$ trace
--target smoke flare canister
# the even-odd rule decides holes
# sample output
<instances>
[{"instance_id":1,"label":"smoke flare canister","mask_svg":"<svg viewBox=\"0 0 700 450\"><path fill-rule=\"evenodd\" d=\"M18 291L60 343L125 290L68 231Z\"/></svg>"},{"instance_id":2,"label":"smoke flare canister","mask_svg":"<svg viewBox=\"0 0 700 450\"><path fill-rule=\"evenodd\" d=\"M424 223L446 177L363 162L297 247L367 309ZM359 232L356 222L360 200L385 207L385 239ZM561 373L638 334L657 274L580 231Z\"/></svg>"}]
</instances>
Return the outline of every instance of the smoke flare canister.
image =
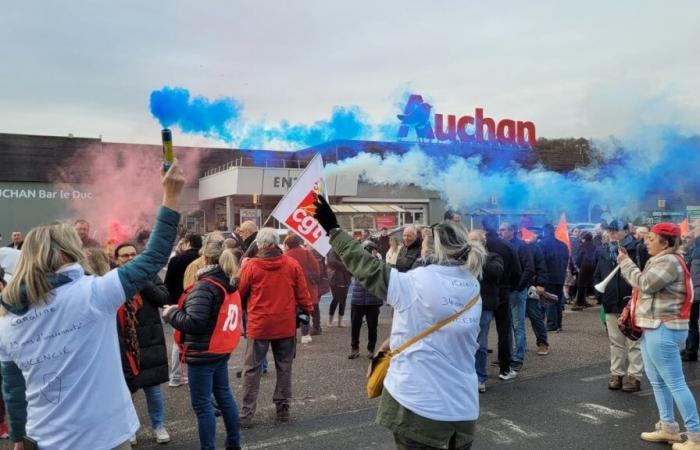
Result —
<instances>
[{"instance_id":1,"label":"smoke flare canister","mask_svg":"<svg viewBox=\"0 0 700 450\"><path fill-rule=\"evenodd\" d=\"M161 134L162 136L163 158L164 162L163 167L166 172L170 167L174 161L174 157L172 141L172 134L170 129L166 128L162 130Z\"/></svg>"}]
</instances>

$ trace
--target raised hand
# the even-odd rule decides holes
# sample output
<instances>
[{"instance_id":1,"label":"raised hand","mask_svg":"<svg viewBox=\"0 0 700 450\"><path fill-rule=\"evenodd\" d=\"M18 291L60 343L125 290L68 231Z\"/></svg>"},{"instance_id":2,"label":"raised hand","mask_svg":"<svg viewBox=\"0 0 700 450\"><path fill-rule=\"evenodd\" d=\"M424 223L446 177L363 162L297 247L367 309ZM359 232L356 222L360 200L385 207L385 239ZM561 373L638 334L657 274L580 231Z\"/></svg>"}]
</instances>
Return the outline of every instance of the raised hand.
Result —
<instances>
[{"instance_id":1,"label":"raised hand","mask_svg":"<svg viewBox=\"0 0 700 450\"><path fill-rule=\"evenodd\" d=\"M326 232L328 234L331 230L335 228L339 228L336 216L332 210L331 207L323 196L316 194L316 203L315 201L316 210L314 214L314 218L318 221L321 226Z\"/></svg>"}]
</instances>

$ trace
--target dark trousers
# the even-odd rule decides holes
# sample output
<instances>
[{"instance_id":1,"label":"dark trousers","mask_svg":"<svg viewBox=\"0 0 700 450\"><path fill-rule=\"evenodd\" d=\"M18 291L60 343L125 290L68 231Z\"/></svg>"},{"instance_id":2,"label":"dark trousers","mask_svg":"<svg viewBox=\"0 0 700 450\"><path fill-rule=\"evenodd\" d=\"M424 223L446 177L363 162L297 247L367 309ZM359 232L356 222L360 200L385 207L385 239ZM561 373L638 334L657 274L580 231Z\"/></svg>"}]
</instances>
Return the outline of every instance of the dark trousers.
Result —
<instances>
[{"instance_id":1,"label":"dark trousers","mask_svg":"<svg viewBox=\"0 0 700 450\"><path fill-rule=\"evenodd\" d=\"M498 339L498 358L501 372L508 372L510 369L511 353L511 347L510 342L512 329L511 312L509 300L510 289L500 289L499 294L499 303L494 313L494 318L496 323Z\"/></svg>"},{"instance_id":2,"label":"dark trousers","mask_svg":"<svg viewBox=\"0 0 700 450\"><path fill-rule=\"evenodd\" d=\"M689 327L685 350L685 354L691 356L697 356L698 352L700 337L699 329L700 307L700 302L693 302L691 308L689 322Z\"/></svg>"},{"instance_id":3,"label":"dark trousers","mask_svg":"<svg viewBox=\"0 0 700 450\"><path fill-rule=\"evenodd\" d=\"M537 341L537 345L543 344L548 345L547 338L547 331L544 320L544 312L539 299L528 297L526 305L526 314L529 319Z\"/></svg>"},{"instance_id":4,"label":"dark trousers","mask_svg":"<svg viewBox=\"0 0 700 450\"><path fill-rule=\"evenodd\" d=\"M335 314L336 307L338 307L338 313L340 317L344 316L346 302L349 286L331 286L330 289L331 289L332 299L329 309L329 315L332 316Z\"/></svg>"},{"instance_id":5,"label":"dark trousers","mask_svg":"<svg viewBox=\"0 0 700 450\"><path fill-rule=\"evenodd\" d=\"M559 284L554 285L549 285L545 286L547 292L557 295L558 299L558 302L546 307L546 315L547 331L555 331L562 328L562 322L563 312L565 305L565 300L563 294L563 285Z\"/></svg>"},{"instance_id":6,"label":"dark trousers","mask_svg":"<svg viewBox=\"0 0 700 450\"><path fill-rule=\"evenodd\" d=\"M236 402L232 395L229 383L228 370L228 356L216 362L207 364L187 364L191 403L197 419L199 436L201 449L214 450L216 437L216 419L211 398L213 394L223 417L227 434L226 443L227 447L236 448L240 447L240 431L239 414Z\"/></svg>"},{"instance_id":7,"label":"dark trousers","mask_svg":"<svg viewBox=\"0 0 700 450\"><path fill-rule=\"evenodd\" d=\"M359 349L360 331L362 326L363 318L366 318L368 329L368 339L367 350L373 352L374 352L377 340L378 317L380 312L380 305L353 305L351 307L351 345L353 349Z\"/></svg>"},{"instance_id":8,"label":"dark trousers","mask_svg":"<svg viewBox=\"0 0 700 450\"><path fill-rule=\"evenodd\" d=\"M586 304L586 296L590 294L593 289L592 283L593 277L594 267L587 265L582 266L578 276L577 290L575 304L579 306L582 306Z\"/></svg>"},{"instance_id":9,"label":"dark trousers","mask_svg":"<svg viewBox=\"0 0 700 450\"><path fill-rule=\"evenodd\" d=\"M311 320L311 324L301 324L301 332L302 336L308 335L311 330L315 334L320 334L322 330L321 325L320 311L319 304L315 304L310 318Z\"/></svg>"},{"instance_id":10,"label":"dark trousers","mask_svg":"<svg viewBox=\"0 0 700 450\"><path fill-rule=\"evenodd\" d=\"M295 354L295 337L273 340L259 340L247 339L243 373L241 418L251 418L255 413L260 382L261 374L260 368L271 344L276 370L276 384L273 396L273 401L278 412L284 408L288 408L292 397L292 365Z\"/></svg>"}]
</instances>

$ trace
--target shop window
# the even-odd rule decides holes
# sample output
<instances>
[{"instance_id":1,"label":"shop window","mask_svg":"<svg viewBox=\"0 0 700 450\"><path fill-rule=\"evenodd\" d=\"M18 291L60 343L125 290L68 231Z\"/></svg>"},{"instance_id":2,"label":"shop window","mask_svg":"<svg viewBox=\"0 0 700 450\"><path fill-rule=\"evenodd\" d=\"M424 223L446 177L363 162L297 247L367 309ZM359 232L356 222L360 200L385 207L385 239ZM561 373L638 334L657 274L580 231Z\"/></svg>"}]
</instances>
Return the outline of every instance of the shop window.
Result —
<instances>
[{"instance_id":1,"label":"shop window","mask_svg":"<svg viewBox=\"0 0 700 450\"><path fill-rule=\"evenodd\" d=\"M352 219L350 215L346 214L337 214L336 216L340 227L345 230L352 230Z\"/></svg>"},{"instance_id":2,"label":"shop window","mask_svg":"<svg viewBox=\"0 0 700 450\"><path fill-rule=\"evenodd\" d=\"M368 214L363 214L359 215L353 215L353 229L371 229L369 230L375 229L375 224L374 215Z\"/></svg>"}]
</instances>

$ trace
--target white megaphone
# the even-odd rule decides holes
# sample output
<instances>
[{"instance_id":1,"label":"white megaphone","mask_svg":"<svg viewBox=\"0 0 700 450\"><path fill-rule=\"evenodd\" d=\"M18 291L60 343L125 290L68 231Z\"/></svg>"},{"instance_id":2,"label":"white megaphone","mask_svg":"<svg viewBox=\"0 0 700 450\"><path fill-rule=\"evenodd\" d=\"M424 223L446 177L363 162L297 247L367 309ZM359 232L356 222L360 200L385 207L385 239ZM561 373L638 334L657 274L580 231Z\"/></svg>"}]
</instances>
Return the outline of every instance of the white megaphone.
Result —
<instances>
[{"instance_id":1,"label":"white megaphone","mask_svg":"<svg viewBox=\"0 0 700 450\"><path fill-rule=\"evenodd\" d=\"M611 281L619 270L620 266L619 265L615 267L615 268L606 278L599 283L594 286L594 289L600 293L604 293L607 286Z\"/></svg>"}]
</instances>

